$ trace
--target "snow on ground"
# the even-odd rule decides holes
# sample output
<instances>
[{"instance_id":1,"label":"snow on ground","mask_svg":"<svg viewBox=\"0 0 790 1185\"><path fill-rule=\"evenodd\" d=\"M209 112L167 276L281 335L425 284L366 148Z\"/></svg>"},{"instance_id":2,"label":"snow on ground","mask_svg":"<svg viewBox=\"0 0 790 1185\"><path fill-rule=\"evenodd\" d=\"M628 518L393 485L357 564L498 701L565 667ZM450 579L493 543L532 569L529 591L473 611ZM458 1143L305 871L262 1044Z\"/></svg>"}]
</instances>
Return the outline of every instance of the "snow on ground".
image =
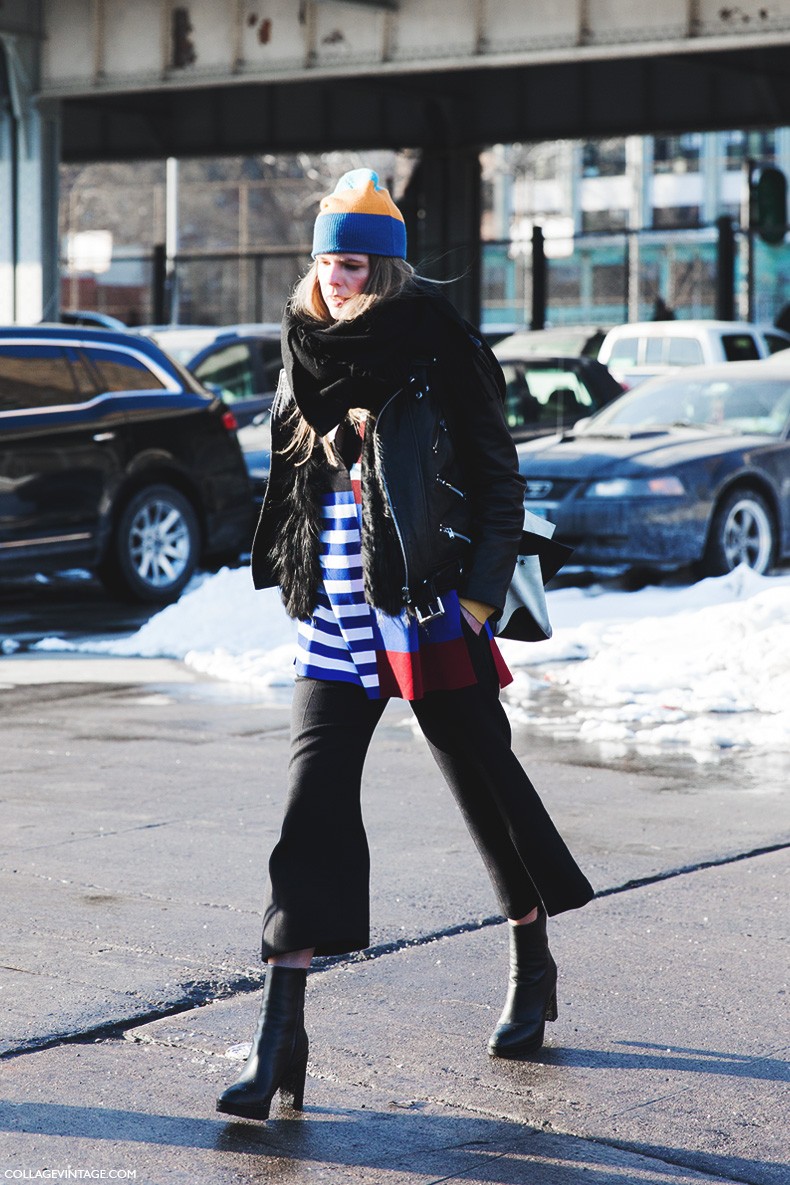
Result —
<instances>
[{"instance_id":1,"label":"snow on ground","mask_svg":"<svg viewBox=\"0 0 790 1185\"><path fill-rule=\"evenodd\" d=\"M554 637L538 644L502 642L502 651L516 679L505 695L510 716L533 726L611 746L674 747L700 755L736 745L790 749L790 575L762 577L742 567L729 575L682 587L656 586L636 592L609 591L601 586L558 589L547 594ZM248 569L224 570L191 585L178 602L157 613L135 635L119 640L73 644L46 638L38 648L133 656L171 656L216 679L252 685L263 691L291 684L296 626L286 617L276 590L254 592Z\"/></svg>"},{"instance_id":2,"label":"snow on ground","mask_svg":"<svg viewBox=\"0 0 790 1185\"><path fill-rule=\"evenodd\" d=\"M502 649L516 679L508 695L515 708L512 716L588 740L610 745L633 745L641 749L672 746L699 754L733 746L790 749L790 576L759 577L744 566L729 575L682 588L650 587L636 593L604 593L597 597L594 590L567 589L548 594L554 637L529 647L507 642ZM559 710L541 711L540 702L549 690L565 692Z\"/></svg>"}]
</instances>

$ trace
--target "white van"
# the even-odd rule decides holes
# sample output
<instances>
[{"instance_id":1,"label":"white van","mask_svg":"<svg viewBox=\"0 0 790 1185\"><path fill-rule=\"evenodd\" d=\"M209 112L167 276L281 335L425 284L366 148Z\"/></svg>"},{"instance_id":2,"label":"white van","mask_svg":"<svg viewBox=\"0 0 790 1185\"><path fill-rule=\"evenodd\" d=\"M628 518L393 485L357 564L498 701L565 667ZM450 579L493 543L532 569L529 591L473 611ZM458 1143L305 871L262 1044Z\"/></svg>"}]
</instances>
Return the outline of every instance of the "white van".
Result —
<instances>
[{"instance_id":1,"label":"white van","mask_svg":"<svg viewBox=\"0 0 790 1185\"><path fill-rule=\"evenodd\" d=\"M708 320L681 320L634 323L618 326L607 332L597 357L624 386L633 387L644 380L680 367L695 365L760 359L790 347L790 336L774 326L758 326L750 323Z\"/></svg>"}]
</instances>

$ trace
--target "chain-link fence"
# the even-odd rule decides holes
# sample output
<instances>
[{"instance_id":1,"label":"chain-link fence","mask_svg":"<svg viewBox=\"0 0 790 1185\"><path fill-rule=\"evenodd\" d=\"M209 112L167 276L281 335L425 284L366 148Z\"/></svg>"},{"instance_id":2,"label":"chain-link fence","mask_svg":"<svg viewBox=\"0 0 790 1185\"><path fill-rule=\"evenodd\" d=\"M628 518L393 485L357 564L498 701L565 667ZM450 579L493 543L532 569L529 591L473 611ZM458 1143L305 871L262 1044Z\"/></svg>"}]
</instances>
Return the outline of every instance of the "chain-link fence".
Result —
<instances>
[{"instance_id":1,"label":"chain-link fence","mask_svg":"<svg viewBox=\"0 0 790 1185\"><path fill-rule=\"evenodd\" d=\"M717 229L713 227L685 232L638 231L581 235L558 244L547 241L546 280L546 322L553 325L584 324L608 325L673 316L680 318L712 318L717 314ZM533 319L532 255L528 244L498 241L482 243L482 324L487 331L528 326ZM790 300L790 242L772 247L753 237L752 294L748 295L748 236L736 229L734 305L737 316L771 323Z\"/></svg>"},{"instance_id":2,"label":"chain-link fence","mask_svg":"<svg viewBox=\"0 0 790 1185\"><path fill-rule=\"evenodd\" d=\"M560 254L555 244L547 243L546 278L546 324L592 324L604 326L673 315L679 318L708 318L717 315L717 228L687 232L643 231L589 234L567 241ZM289 292L311 262L308 246L251 253L181 253L173 261L167 278L165 319L184 324L225 325L248 322L278 321ZM159 308L155 294L154 255L117 255L101 275L72 271L65 260L62 265L61 296L63 308L95 310L112 315L131 325L152 323ZM503 241L481 243L481 323L484 330L501 332L531 324L533 317L532 255L528 245ZM772 323L790 300L790 241L774 247L752 238L752 295L748 298L748 236L735 231L734 309L737 317Z\"/></svg>"},{"instance_id":3,"label":"chain-link fence","mask_svg":"<svg viewBox=\"0 0 790 1185\"><path fill-rule=\"evenodd\" d=\"M108 270L98 275L77 272L62 260L61 283L62 308L94 310L117 317L128 325L152 324L164 303L164 320L182 324L226 325L238 323L278 322L289 293L310 262L309 248L277 250L241 255L237 253L193 253L177 255L167 269L163 298L155 292L156 274L154 255L120 255L113 257Z\"/></svg>"},{"instance_id":4,"label":"chain-link fence","mask_svg":"<svg viewBox=\"0 0 790 1185\"><path fill-rule=\"evenodd\" d=\"M790 241L786 238L784 242L776 246L766 244L756 238L753 242L753 274L752 313L754 321L763 322L775 322L777 318L790 303Z\"/></svg>"},{"instance_id":5,"label":"chain-link fence","mask_svg":"<svg viewBox=\"0 0 790 1185\"><path fill-rule=\"evenodd\" d=\"M279 322L284 305L296 281L308 268L311 261L309 247L300 252L291 251L249 255L219 254L207 256L177 256L174 262L173 283L173 312L180 323L217 324Z\"/></svg>"},{"instance_id":6,"label":"chain-link fence","mask_svg":"<svg viewBox=\"0 0 790 1185\"><path fill-rule=\"evenodd\" d=\"M112 258L107 269L98 273L73 266L66 260L60 260L60 303L64 310L90 310L116 317L128 325L149 324L153 322L154 294L154 262L152 254L129 254L119 253Z\"/></svg>"}]
</instances>

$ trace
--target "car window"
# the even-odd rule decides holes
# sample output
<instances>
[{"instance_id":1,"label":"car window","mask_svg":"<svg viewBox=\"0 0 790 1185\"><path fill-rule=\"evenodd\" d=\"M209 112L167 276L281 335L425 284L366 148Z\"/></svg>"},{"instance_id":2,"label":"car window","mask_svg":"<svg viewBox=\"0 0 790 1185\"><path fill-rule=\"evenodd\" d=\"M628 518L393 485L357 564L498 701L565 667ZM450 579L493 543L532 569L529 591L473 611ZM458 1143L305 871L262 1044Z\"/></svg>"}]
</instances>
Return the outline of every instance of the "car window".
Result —
<instances>
[{"instance_id":1,"label":"car window","mask_svg":"<svg viewBox=\"0 0 790 1185\"><path fill-rule=\"evenodd\" d=\"M550 429L570 423L595 409L595 403L590 392L574 371L557 368L532 368L526 363L502 362L506 382L505 413L509 429Z\"/></svg>"},{"instance_id":2,"label":"car window","mask_svg":"<svg viewBox=\"0 0 790 1185\"><path fill-rule=\"evenodd\" d=\"M101 391L124 391L162 389L164 385L139 356L122 351L94 346L88 346L83 349L97 375Z\"/></svg>"},{"instance_id":3,"label":"car window","mask_svg":"<svg viewBox=\"0 0 790 1185\"><path fill-rule=\"evenodd\" d=\"M591 423L592 430L600 430L603 426L630 429L649 429L654 427L707 425L735 432L778 437L784 433L790 413L790 382L782 378L724 380L720 379L690 381L679 377L676 381L650 382L619 399L598 414Z\"/></svg>"},{"instance_id":4,"label":"car window","mask_svg":"<svg viewBox=\"0 0 790 1185\"><path fill-rule=\"evenodd\" d=\"M745 333L738 334L723 334L722 339L722 345L726 361L754 360L761 356L755 339L751 334Z\"/></svg>"},{"instance_id":5,"label":"car window","mask_svg":"<svg viewBox=\"0 0 790 1185\"><path fill-rule=\"evenodd\" d=\"M673 366L687 366L700 365L705 361L701 344L693 338L678 336L669 336L667 340L666 359L667 364Z\"/></svg>"},{"instance_id":6,"label":"car window","mask_svg":"<svg viewBox=\"0 0 790 1185\"><path fill-rule=\"evenodd\" d=\"M644 345L644 364L653 365L661 364L663 361L664 350L666 339L659 337L646 337Z\"/></svg>"},{"instance_id":7,"label":"car window","mask_svg":"<svg viewBox=\"0 0 790 1185\"><path fill-rule=\"evenodd\" d=\"M790 341L780 335L769 332L764 333L766 343L771 354L777 353L790 348Z\"/></svg>"},{"instance_id":8,"label":"car window","mask_svg":"<svg viewBox=\"0 0 790 1185\"><path fill-rule=\"evenodd\" d=\"M71 345L64 348L71 367L75 382L82 399L86 401L94 398L97 394L97 388L94 374L82 352Z\"/></svg>"},{"instance_id":9,"label":"car window","mask_svg":"<svg viewBox=\"0 0 790 1185\"><path fill-rule=\"evenodd\" d=\"M279 341L262 339L258 344L258 348L262 371L265 377L265 392L276 392L280 371L282 367L282 355Z\"/></svg>"},{"instance_id":10,"label":"car window","mask_svg":"<svg viewBox=\"0 0 790 1185\"><path fill-rule=\"evenodd\" d=\"M76 381L73 369L64 349L58 345L13 343L0 345L0 411L40 408L78 403L86 397Z\"/></svg>"},{"instance_id":11,"label":"car window","mask_svg":"<svg viewBox=\"0 0 790 1185\"><path fill-rule=\"evenodd\" d=\"M199 381L218 390L223 400L229 403L250 398L257 394L255 387L253 361L249 344L242 342L235 342L218 348L199 363L194 372Z\"/></svg>"},{"instance_id":12,"label":"car window","mask_svg":"<svg viewBox=\"0 0 790 1185\"><path fill-rule=\"evenodd\" d=\"M638 364L639 342L638 336L629 337L621 337L613 343L609 357L609 364L617 363L620 366L627 365L633 366Z\"/></svg>"}]
</instances>

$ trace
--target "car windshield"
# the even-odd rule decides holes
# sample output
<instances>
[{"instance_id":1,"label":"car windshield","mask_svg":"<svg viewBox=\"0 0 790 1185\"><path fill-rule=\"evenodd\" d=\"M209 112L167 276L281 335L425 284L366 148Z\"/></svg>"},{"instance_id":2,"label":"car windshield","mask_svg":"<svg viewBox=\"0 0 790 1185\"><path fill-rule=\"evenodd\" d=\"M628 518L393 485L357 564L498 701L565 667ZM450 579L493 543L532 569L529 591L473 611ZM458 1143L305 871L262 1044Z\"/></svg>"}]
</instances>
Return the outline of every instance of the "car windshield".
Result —
<instances>
[{"instance_id":1,"label":"car windshield","mask_svg":"<svg viewBox=\"0 0 790 1185\"><path fill-rule=\"evenodd\" d=\"M782 436L790 413L790 377L744 377L689 380L683 377L675 377L644 384L607 407L585 425L585 430L594 433L611 430L617 433L664 428L670 426L695 426L746 434Z\"/></svg>"},{"instance_id":2,"label":"car windshield","mask_svg":"<svg viewBox=\"0 0 790 1185\"><path fill-rule=\"evenodd\" d=\"M508 425L511 431L523 429L552 430L583 416L590 415L596 408L590 392L575 370L553 365L534 365L527 361L505 361L501 363L506 383L505 412Z\"/></svg>"}]
</instances>

